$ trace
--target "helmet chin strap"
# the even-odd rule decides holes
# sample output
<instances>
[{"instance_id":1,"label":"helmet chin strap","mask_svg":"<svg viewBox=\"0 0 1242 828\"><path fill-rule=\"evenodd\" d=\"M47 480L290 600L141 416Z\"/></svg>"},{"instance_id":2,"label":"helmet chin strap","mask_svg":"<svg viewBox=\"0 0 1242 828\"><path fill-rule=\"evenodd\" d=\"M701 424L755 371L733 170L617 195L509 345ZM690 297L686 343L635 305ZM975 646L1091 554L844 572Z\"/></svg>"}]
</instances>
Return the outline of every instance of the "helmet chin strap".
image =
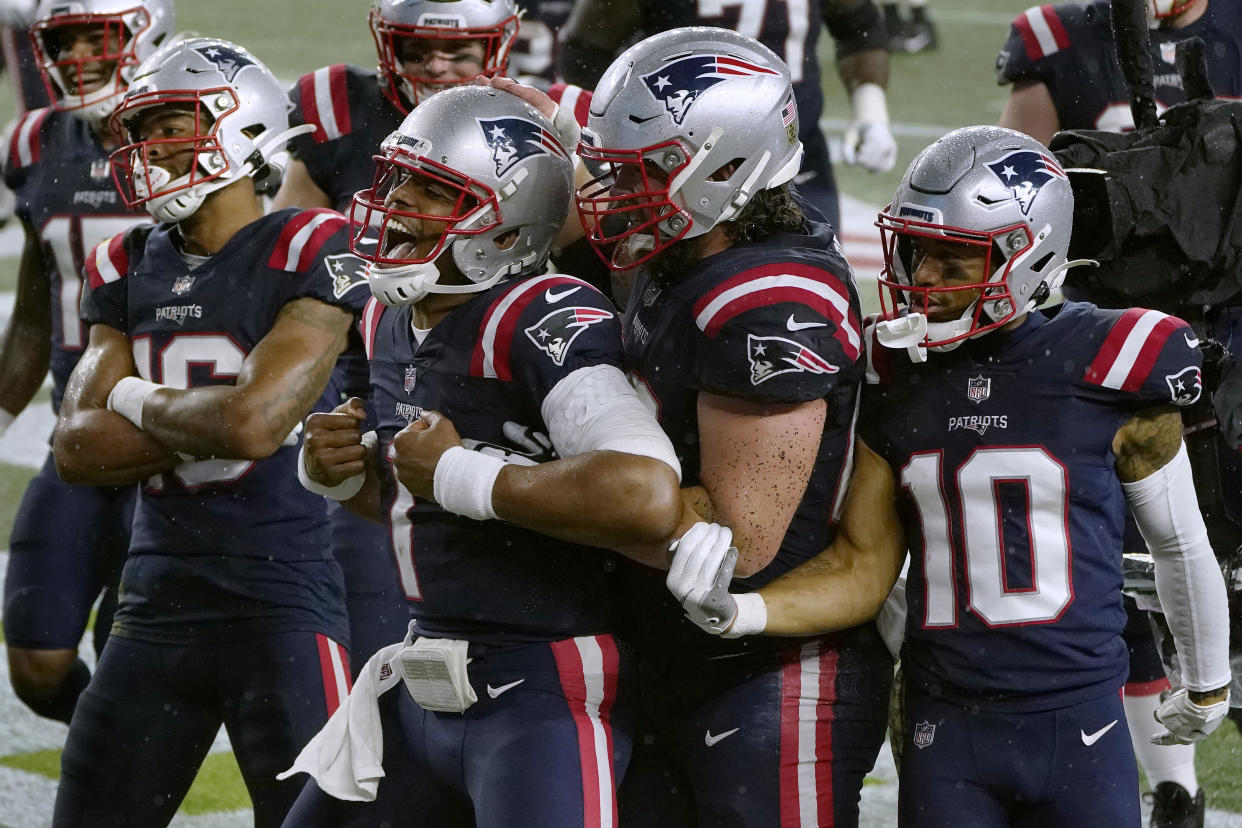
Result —
<instances>
[{"instance_id":1,"label":"helmet chin strap","mask_svg":"<svg viewBox=\"0 0 1242 828\"><path fill-rule=\"evenodd\" d=\"M429 294L466 294L484 291L497 283L507 275L502 270L484 281L458 285L439 284L440 272L434 260L422 263L390 266L383 266L369 263L366 268L366 278L373 295L385 305L396 306L418 303Z\"/></svg>"}]
</instances>

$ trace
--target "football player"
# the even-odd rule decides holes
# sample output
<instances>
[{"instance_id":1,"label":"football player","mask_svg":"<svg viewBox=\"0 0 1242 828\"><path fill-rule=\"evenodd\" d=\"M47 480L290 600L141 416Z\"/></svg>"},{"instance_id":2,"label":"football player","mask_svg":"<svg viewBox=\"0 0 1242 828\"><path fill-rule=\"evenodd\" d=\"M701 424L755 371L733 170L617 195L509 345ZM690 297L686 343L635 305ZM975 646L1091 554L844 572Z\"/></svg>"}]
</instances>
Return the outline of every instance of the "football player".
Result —
<instances>
[{"instance_id":1,"label":"football player","mask_svg":"<svg viewBox=\"0 0 1242 828\"><path fill-rule=\"evenodd\" d=\"M284 89L250 52L223 40L196 37L159 50L140 66L111 124L129 142L111 155L115 181L130 207L144 207L160 224L132 229L98 245L87 257L83 317L90 327L88 348L69 381L53 443L57 472L67 481L100 485L143 483L111 637L71 723L55 806L55 825L165 825L171 819L223 722L254 805L256 826L278 826L299 788L275 779L349 691L348 635L341 571L330 555L323 502L296 483L296 445L302 419L320 396L361 302L334 274L334 265L350 257L345 217L329 210L286 210L264 216L257 190L279 174L290 134Z\"/></svg>"},{"instance_id":2,"label":"football player","mask_svg":"<svg viewBox=\"0 0 1242 828\"><path fill-rule=\"evenodd\" d=\"M902 661L906 677L898 817L910 826L1136 825L1139 818L1137 774L1119 691L1128 673L1120 559L1127 504L1156 560L1156 579L1184 668L1185 685L1159 706L1159 743L1191 743L1207 737L1225 716L1230 678L1225 588L1196 501L1178 410L1202 394L1201 359L1188 324L1151 309L1109 310L1070 301L1048 316L1034 309L1063 280L1073 220L1073 197L1067 176L1044 146L1013 130L983 126L955 130L923 151L906 172L890 205L879 216L887 265L880 279L885 315L868 333L869 368L859 425L857 462L838 540L819 557L756 593L728 595L727 538L706 525L678 547L668 584L700 626L717 633L800 634L839 627L875 609L857 597L883 595L910 548L909 605Z\"/></svg>"},{"instance_id":3,"label":"football player","mask_svg":"<svg viewBox=\"0 0 1242 828\"><path fill-rule=\"evenodd\" d=\"M512 0L375 0L368 19L377 50L378 70L340 64L324 67L302 77L289 92L294 108L291 121L314 126L314 131L294 139L294 159L275 199L274 208L327 206L346 212L355 193L371 185L374 173L372 157L385 138L400 125L405 115L436 90L503 73L518 30L519 9ZM356 668L361 666L378 648L402 637L409 620L408 596L401 588L385 531L330 502L333 548L345 572L351 619L351 655ZM369 379L361 342L354 333L326 393L326 411L353 395L368 398Z\"/></svg>"},{"instance_id":4,"label":"football player","mask_svg":"<svg viewBox=\"0 0 1242 828\"><path fill-rule=\"evenodd\" d=\"M51 368L53 410L58 410L69 376L87 343L87 327L80 321L81 271L86 255L99 242L149 217L145 211L127 208L113 186L107 155L117 145L105 122L120 101L140 61L155 51L173 32L173 12L170 0L86 0L68 4L50 1L41 4L31 33L54 105L27 112L16 125L4 161L4 181L16 194L17 210L25 235L13 313L0 352L0 433L27 406ZM4 629L13 691L37 714L68 722L91 673L77 653L94 601L117 577L128 544L136 491L128 485L100 488L64 484L56 475L51 454L25 492L12 532L4 595ZM109 594L94 628L97 654L107 636L114 594Z\"/></svg>"},{"instance_id":5,"label":"football player","mask_svg":"<svg viewBox=\"0 0 1242 828\"><path fill-rule=\"evenodd\" d=\"M1115 52L1110 3L1105 0L1084 4L1068 3L1031 8L1015 19L997 61L998 82L1014 85L999 124L1025 132L1045 144L1058 129L1133 130L1129 87ZM1126 601L1131 617L1125 636L1131 652L1131 675L1125 690L1126 707L1133 726L1135 751L1155 793L1152 826L1158 828L1183 825L1184 813L1202 828L1206 803L1195 772L1193 745L1159 746L1150 743L1151 715L1169 685L1145 614ZM1157 111L1187 100L1182 79L1174 65L1176 43L1196 36L1204 41L1208 77L1217 97L1242 98L1242 3L1233 0L1149 0L1150 46ZM1212 310L1213 323L1205 334L1234 350L1242 348L1242 307L1218 307ZM1228 503L1242 502L1242 461L1222 445L1219 457L1221 479ZM1242 526L1234 525L1226 535L1214 531L1212 540L1219 550L1235 548ZM1107 306L1107 298L1087 294L1077 285L1068 285L1065 295ZM1141 539L1133 529L1127 533L1127 551L1142 552ZM1242 516L1232 504L1226 506L1238 521ZM1217 474L1216 469L1196 469L1196 474Z\"/></svg>"},{"instance_id":6,"label":"football player","mask_svg":"<svg viewBox=\"0 0 1242 828\"><path fill-rule=\"evenodd\" d=\"M351 765L345 783L316 759L338 757L341 738L308 749L296 767L316 776L287 820L289 826L376 824L396 800L429 824L495 826L616 824L615 786L630 756L633 696L630 652L611 636L616 617L606 589L614 558L593 546L665 543L682 518L677 459L672 446L625 378L618 314L604 296L579 278L544 271L553 239L570 212L574 164L549 120L520 98L493 88L470 86L440 92L420 104L384 143L373 186L358 194L351 216L355 248L372 263L368 276L374 297L363 316L379 433L364 439L360 400L308 419L303 471L306 485L391 528L405 589L413 597L416 619L405 645L381 652L377 685L395 686L403 675L406 688L380 699L384 772L377 801L364 805L334 800L328 792L360 800ZM363 730L344 737L345 744L378 743ZM376 705L374 692L360 700L358 690L349 705ZM340 712L351 728L365 719Z\"/></svg>"},{"instance_id":7,"label":"football player","mask_svg":"<svg viewBox=\"0 0 1242 828\"><path fill-rule=\"evenodd\" d=\"M1056 131L1067 129L1094 129L1118 132L1134 129L1129 88L1115 50L1109 0L1094 0L1087 4L1069 3L1032 7L1016 18L996 61L998 83L1014 85L999 125L1022 131L1046 145ZM1187 99L1181 78L1174 66L1176 43L1196 36L1203 40L1209 79L1217 97L1242 97L1242 4L1237 0L1148 0L1151 57L1155 70L1153 80L1158 112Z\"/></svg>"},{"instance_id":8,"label":"football player","mask_svg":"<svg viewBox=\"0 0 1242 828\"><path fill-rule=\"evenodd\" d=\"M801 3L770 3L735 11L725 9L738 3L697 4L692 0L621 2L614 0L579 0L561 32L561 72L569 82L589 87L599 80L621 47L632 42L640 32L652 34L673 28L698 25L725 26L756 39L782 57L788 65L794 85L799 121L799 137L804 147L803 166L795 180L798 189L835 227L839 227L839 203L826 140L818 125L823 105L817 44L823 21L836 43L836 63L843 84L851 96L851 121L842 143L843 160L877 173L891 170L896 158L896 144L888 126L887 87L889 63L883 19L873 0L811 0Z\"/></svg>"},{"instance_id":9,"label":"football player","mask_svg":"<svg viewBox=\"0 0 1242 828\"><path fill-rule=\"evenodd\" d=\"M834 511L848 469L857 391L862 372L860 314L854 279L830 227L805 215L789 184L801 169L802 147L790 70L772 50L731 30L695 26L652 36L620 54L594 91L589 133L578 151L609 171L578 190L578 208L592 240L613 269L638 271L625 318L626 365L679 453L686 487L702 487L698 511L733 528L743 583L758 588L819 552L835 534ZM777 825L800 814L811 824L856 825L861 784L880 748L892 662L871 623L830 635L713 642L707 645L664 590L662 573L626 565L618 600L632 612L629 629L642 651L645 707L670 768L655 772L655 756L625 781L622 818L633 825L670 824L673 808L689 809L701 824ZM682 802L667 802L672 786L682 793Z\"/></svg>"}]
</instances>

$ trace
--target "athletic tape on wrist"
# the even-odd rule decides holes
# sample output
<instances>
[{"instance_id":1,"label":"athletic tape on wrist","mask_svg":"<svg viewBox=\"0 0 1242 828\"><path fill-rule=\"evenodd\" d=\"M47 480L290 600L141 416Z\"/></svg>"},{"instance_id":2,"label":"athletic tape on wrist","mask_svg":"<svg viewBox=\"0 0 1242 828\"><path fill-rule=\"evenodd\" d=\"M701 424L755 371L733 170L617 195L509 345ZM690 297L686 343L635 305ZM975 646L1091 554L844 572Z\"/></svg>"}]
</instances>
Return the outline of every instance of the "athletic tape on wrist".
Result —
<instances>
[{"instance_id":1,"label":"athletic tape on wrist","mask_svg":"<svg viewBox=\"0 0 1242 828\"><path fill-rule=\"evenodd\" d=\"M737 614L730 629L722 635L726 638L737 638L742 636L762 633L766 627L767 619L766 603L761 595L756 592L734 594L737 607Z\"/></svg>"},{"instance_id":2,"label":"athletic tape on wrist","mask_svg":"<svg viewBox=\"0 0 1242 828\"><path fill-rule=\"evenodd\" d=\"M455 445L442 454L435 469L433 479L433 495L436 502L447 511L477 520L499 519L492 505L492 491L496 478L505 465L503 460Z\"/></svg>"},{"instance_id":3,"label":"athletic tape on wrist","mask_svg":"<svg viewBox=\"0 0 1242 828\"><path fill-rule=\"evenodd\" d=\"M304 441L300 448L297 466L297 476L300 484L310 492L339 501L348 500L357 495L365 482L366 476L365 472L358 473L333 486L326 485L313 480L306 471L305 462L306 450Z\"/></svg>"},{"instance_id":4,"label":"athletic tape on wrist","mask_svg":"<svg viewBox=\"0 0 1242 828\"><path fill-rule=\"evenodd\" d=\"M113 387L108 397L107 408L123 416L138 428L142 429L142 416L144 403L150 395L164 386L132 376L121 378Z\"/></svg>"},{"instance_id":5,"label":"athletic tape on wrist","mask_svg":"<svg viewBox=\"0 0 1242 828\"><path fill-rule=\"evenodd\" d=\"M853 119L856 123L875 123L888 125L889 121L886 91L876 83L864 83L856 87L851 96Z\"/></svg>"}]
</instances>

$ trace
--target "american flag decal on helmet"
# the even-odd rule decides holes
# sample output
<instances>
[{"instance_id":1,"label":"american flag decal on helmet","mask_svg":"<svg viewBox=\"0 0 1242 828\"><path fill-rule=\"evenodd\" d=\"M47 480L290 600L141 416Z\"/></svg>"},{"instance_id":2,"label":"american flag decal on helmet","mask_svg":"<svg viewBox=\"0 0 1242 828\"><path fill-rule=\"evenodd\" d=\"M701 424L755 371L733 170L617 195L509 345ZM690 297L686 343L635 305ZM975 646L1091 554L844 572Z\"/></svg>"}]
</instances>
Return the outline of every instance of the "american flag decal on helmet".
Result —
<instances>
[{"instance_id":1,"label":"american flag decal on helmet","mask_svg":"<svg viewBox=\"0 0 1242 828\"><path fill-rule=\"evenodd\" d=\"M817 374L831 374L839 372L839 368L805 346L786 338L774 336L758 336L748 334L748 357L751 368L751 385L757 385L773 377L790 372L803 372Z\"/></svg>"},{"instance_id":2,"label":"american flag decal on helmet","mask_svg":"<svg viewBox=\"0 0 1242 828\"><path fill-rule=\"evenodd\" d=\"M645 85L654 98L663 104L675 124L681 125L690 108L700 94L716 84L729 79L767 75L779 75L778 71L737 58L723 55L692 55L672 61L654 72L642 76Z\"/></svg>"},{"instance_id":3,"label":"american flag decal on helmet","mask_svg":"<svg viewBox=\"0 0 1242 828\"><path fill-rule=\"evenodd\" d=\"M516 117L506 117L493 119L476 119L492 152L496 176L504 176L522 159L540 154L548 154L568 158L567 154L557 138L537 123Z\"/></svg>"},{"instance_id":4,"label":"american flag decal on helmet","mask_svg":"<svg viewBox=\"0 0 1242 828\"><path fill-rule=\"evenodd\" d=\"M988 169L1006 186L1010 188L1014 198L1018 201L1024 215L1029 214L1030 209L1042 186L1054 179L1067 180L1067 176L1055 160L1049 156L1032 150L1018 150L1008 154L999 160L987 164Z\"/></svg>"}]
</instances>

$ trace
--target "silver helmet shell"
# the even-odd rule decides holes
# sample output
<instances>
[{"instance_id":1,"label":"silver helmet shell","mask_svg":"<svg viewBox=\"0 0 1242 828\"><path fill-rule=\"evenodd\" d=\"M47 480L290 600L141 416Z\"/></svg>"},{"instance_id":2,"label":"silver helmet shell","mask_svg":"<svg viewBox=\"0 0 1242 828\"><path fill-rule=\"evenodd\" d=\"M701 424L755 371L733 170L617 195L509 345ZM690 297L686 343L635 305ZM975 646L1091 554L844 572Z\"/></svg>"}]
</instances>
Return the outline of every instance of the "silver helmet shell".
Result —
<instances>
[{"instance_id":1,"label":"silver helmet shell","mask_svg":"<svg viewBox=\"0 0 1242 828\"><path fill-rule=\"evenodd\" d=\"M42 0L37 7L30 33L38 63L54 107L93 123L105 122L121 101L139 65L171 37L175 26L172 0ZM77 56L66 50L63 36L67 27L96 26L101 34L102 53L89 56ZM95 77L109 65L107 77ZM84 91L88 85L96 88Z\"/></svg>"},{"instance_id":2,"label":"silver helmet shell","mask_svg":"<svg viewBox=\"0 0 1242 828\"><path fill-rule=\"evenodd\" d=\"M370 263L368 276L373 293L387 305L412 304L430 293L481 292L505 278L535 273L545 265L552 243L570 212L573 187L573 162L569 152L561 145L549 120L518 97L489 87L467 86L440 91L419 105L383 143L373 186L357 194L350 212L352 249ZM451 193L456 202L448 215L421 213L402 205L400 189L407 184L433 184L440 192ZM401 240L416 237L427 221L439 229L432 245L429 236L417 240L425 252L417 253ZM441 284L446 255L465 280L460 284Z\"/></svg>"},{"instance_id":3,"label":"silver helmet shell","mask_svg":"<svg viewBox=\"0 0 1242 828\"><path fill-rule=\"evenodd\" d=\"M1067 176L1047 147L1018 131L992 126L973 126L953 130L923 150L910 164L893 197L876 222L881 232L885 264L878 283L885 315L889 320L927 314L929 295L961 287L920 287L912 284L912 240L928 238L978 245L986 249L985 279L979 298L957 320L926 323L922 347L946 350L967 339L998 328L1038 305L1064 278L1073 219L1073 193Z\"/></svg>"},{"instance_id":4,"label":"silver helmet shell","mask_svg":"<svg viewBox=\"0 0 1242 828\"><path fill-rule=\"evenodd\" d=\"M160 221L177 222L196 212L208 194L246 177L266 186L270 177L278 180L288 162L286 142L298 129L289 129L286 91L257 57L236 44L214 38L190 38L162 48L140 66L123 101L112 117L112 128L131 142L112 153L114 179L130 207L143 206ZM143 140L135 131L144 113L156 107L174 107L195 114L197 134L191 138ZM151 149L162 143L182 144L193 142L194 159L188 171L175 178L150 158Z\"/></svg>"},{"instance_id":5,"label":"silver helmet shell","mask_svg":"<svg viewBox=\"0 0 1242 828\"><path fill-rule=\"evenodd\" d=\"M648 252L612 266L633 267L678 240L693 238L736 216L756 192L788 183L799 170L803 148L798 136L798 119L789 69L777 55L757 41L728 29L688 26L648 37L622 53L603 75L593 95L588 125L580 151L584 158L606 165L608 172L578 189L578 208L591 240L603 254L619 242L634 251L634 236L644 237L638 246Z\"/></svg>"},{"instance_id":6,"label":"silver helmet shell","mask_svg":"<svg viewBox=\"0 0 1242 828\"><path fill-rule=\"evenodd\" d=\"M443 80L407 72L402 57L401 41L407 39L427 41L478 41L484 48L479 74L490 77L504 74L518 32L520 11L513 0L373 0L368 20L377 51L381 91L402 112L407 113L423 99L445 87Z\"/></svg>"}]
</instances>

